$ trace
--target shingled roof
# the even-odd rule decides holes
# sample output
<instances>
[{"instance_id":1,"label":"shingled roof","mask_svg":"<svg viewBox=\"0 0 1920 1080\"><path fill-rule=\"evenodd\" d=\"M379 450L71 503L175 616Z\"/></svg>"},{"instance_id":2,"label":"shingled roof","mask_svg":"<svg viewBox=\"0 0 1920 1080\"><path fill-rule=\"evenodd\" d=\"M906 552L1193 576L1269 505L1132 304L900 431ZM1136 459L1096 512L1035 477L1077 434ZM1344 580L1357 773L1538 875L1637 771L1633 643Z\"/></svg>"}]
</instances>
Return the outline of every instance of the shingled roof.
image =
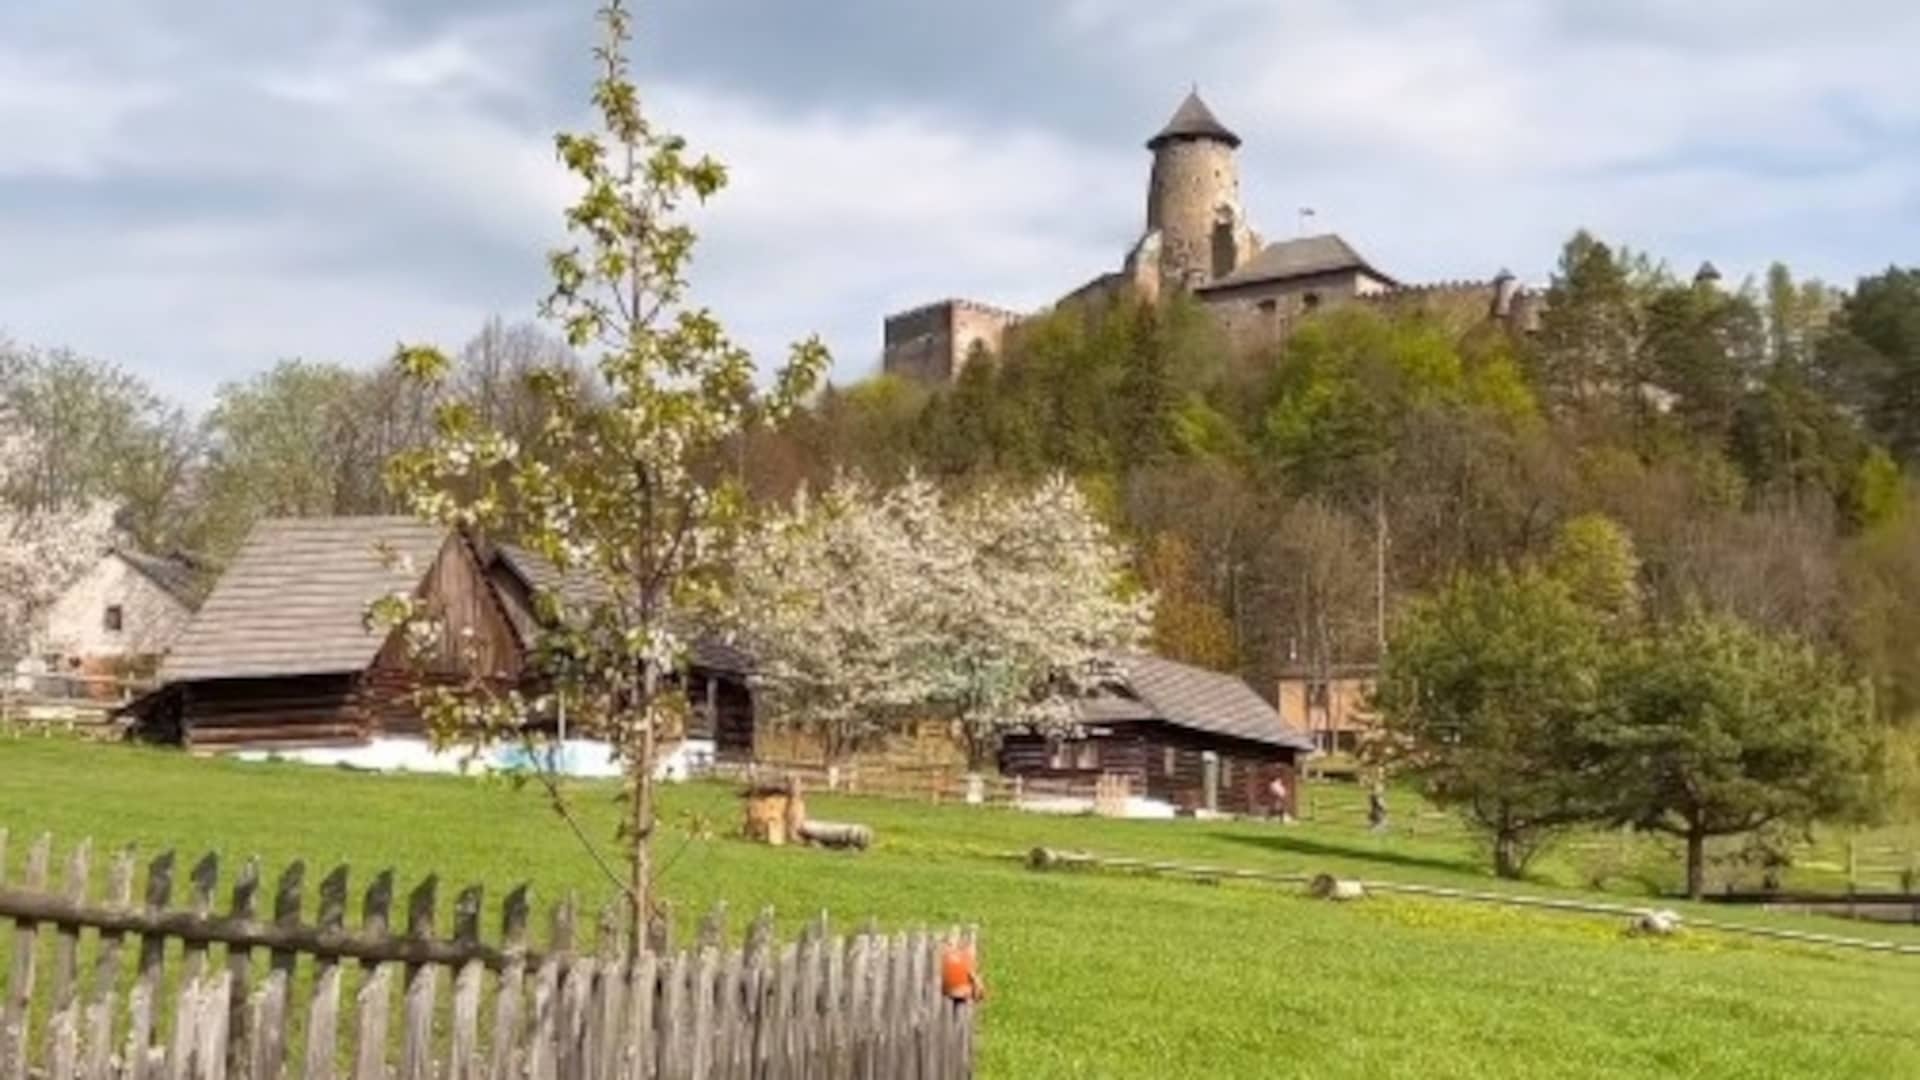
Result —
<instances>
[{"instance_id":1,"label":"shingled roof","mask_svg":"<svg viewBox=\"0 0 1920 1080\"><path fill-rule=\"evenodd\" d=\"M1202 292L1250 284L1285 280L1322 274L1354 270L1362 271L1391 285L1395 280L1377 270L1349 244L1335 233L1275 242L1268 245L1244 266L1199 288Z\"/></svg>"},{"instance_id":2,"label":"shingled roof","mask_svg":"<svg viewBox=\"0 0 1920 1080\"><path fill-rule=\"evenodd\" d=\"M449 534L445 529L407 517L334 517L266 520L258 524L164 661L160 675L165 682L341 673L364 670L376 655L385 637L366 628L364 616L369 603L394 591L412 591L422 580Z\"/></svg>"},{"instance_id":3,"label":"shingled roof","mask_svg":"<svg viewBox=\"0 0 1920 1080\"><path fill-rule=\"evenodd\" d=\"M1286 726L1277 712L1240 678L1147 654L1125 654L1113 657L1130 690L1162 721L1195 730L1309 752L1315 747L1309 737Z\"/></svg>"},{"instance_id":4,"label":"shingled roof","mask_svg":"<svg viewBox=\"0 0 1920 1080\"><path fill-rule=\"evenodd\" d=\"M1237 149L1242 139L1221 122L1199 96L1196 89L1186 97L1161 131L1152 137L1146 144L1149 149L1156 150L1166 143L1181 139L1209 139L1222 141Z\"/></svg>"},{"instance_id":5,"label":"shingled roof","mask_svg":"<svg viewBox=\"0 0 1920 1080\"><path fill-rule=\"evenodd\" d=\"M195 600L196 567L184 558L176 556L163 557L147 554L127 548L115 548L112 553L183 605L192 608Z\"/></svg>"},{"instance_id":6,"label":"shingled roof","mask_svg":"<svg viewBox=\"0 0 1920 1080\"><path fill-rule=\"evenodd\" d=\"M534 590L552 593L566 604L590 603L602 594L599 583L589 575L563 571L545 558L516 545L498 544L494 549L508 568ZM689 660L694 666L736 674L750 673L753 668L752 657L738 647L713 635L695 634L688 648Z\"/></svg>"}]
</instances>

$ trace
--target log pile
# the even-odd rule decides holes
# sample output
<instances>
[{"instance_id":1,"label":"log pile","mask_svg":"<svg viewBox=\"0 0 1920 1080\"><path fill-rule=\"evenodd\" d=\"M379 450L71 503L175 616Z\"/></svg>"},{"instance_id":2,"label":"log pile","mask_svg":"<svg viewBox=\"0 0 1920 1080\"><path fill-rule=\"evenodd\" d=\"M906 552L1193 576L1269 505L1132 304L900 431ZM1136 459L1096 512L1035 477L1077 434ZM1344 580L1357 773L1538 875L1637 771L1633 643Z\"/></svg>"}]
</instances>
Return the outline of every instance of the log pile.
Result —
<instances>
[{"instance_id":1,"label":"log pile","mask_svg":"<svg viewBox=\"0 0 1920 1080\"><path fill-rule=\"evenodd\" d=\"M866 850L873 843L873 831L865 825L811 820L807 818L803 792L797 778L790 776L783 780L755 782L743 791L745 814L743 833L749 839L774 846L800 843L838 849Z\"/></svg>"}]
</instances>

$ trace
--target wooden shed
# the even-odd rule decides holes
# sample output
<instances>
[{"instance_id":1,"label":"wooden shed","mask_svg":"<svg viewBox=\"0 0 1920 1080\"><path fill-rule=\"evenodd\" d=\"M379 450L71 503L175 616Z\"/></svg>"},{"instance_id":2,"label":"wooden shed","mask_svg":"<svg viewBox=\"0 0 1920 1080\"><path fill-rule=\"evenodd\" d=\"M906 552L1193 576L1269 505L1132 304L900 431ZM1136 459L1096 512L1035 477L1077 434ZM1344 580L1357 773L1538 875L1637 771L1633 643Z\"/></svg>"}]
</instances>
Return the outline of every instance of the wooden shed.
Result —
<instances>
[{"instance_id":1,"label":"wooden shed","mask_svg":"<svg viewBox=\"0 0 1920 1080\"><path fill-rule=\"evenodd\" d=\"M1147 654L1128 654L1114 657L1118 677L1104 691L1079 703L1077 727L1071 732L1011 734L1003 739L1000 762L1002 774L1030 778L1095 780L1104 775L1126 776L1132 791L1189 811L1206 809L1239 814L1296 813L1299 765L1314 746L1307 736L1286 726L1274 709L1239 678ZM1286 795L1284 805L1275 802L1273 780L1282 779Z\"/></svg>"},{"instance_id":2,"label":"wooden shed","mask_svg":"<svg viewBox=\"0 0 1920 1080\"><path fill-rule=\"evenodd\" d=\"M528 653L535 634L533 595L544 588L573 587L541 559L408 517L332 517L269 520L257 526L161 667L162 687L129 707L138 735L206 750L356 746L381 736L424 736L424 723L411 697L423 673L398 635L385 634L367 624L367 606L385 595L416 597L440 620L439 642L426 661L424 677L463 681L477 674L504 687L529 684ZM688 674L697 717L745 707L751 732L751 700L741 672L698 667ZM733 659L722 650L707 648L708 662Z\"/></svg>"}]
</instances>

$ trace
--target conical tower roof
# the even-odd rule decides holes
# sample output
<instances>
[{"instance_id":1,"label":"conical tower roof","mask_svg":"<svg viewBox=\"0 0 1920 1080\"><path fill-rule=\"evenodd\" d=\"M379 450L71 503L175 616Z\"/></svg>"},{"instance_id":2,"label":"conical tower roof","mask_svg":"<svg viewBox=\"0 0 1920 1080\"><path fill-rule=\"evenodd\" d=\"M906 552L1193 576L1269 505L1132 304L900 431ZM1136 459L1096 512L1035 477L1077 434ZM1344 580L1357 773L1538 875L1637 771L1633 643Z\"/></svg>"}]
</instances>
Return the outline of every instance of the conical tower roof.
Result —
<instances>
[{"instance_id":1,"label":"conical tower roof","mask_svg":"<svg viewBox=\"0 0 1920 1080\"><path fill-rule=\"evenodd\" d=\"M1214 139L1237 148L1241 143L1241 138L1220 122L1195 90L1188 94L1163 129L1148 141L1147 148L1156 150L1166 143L1181 139Z\"/></svg>"}]
</instances>

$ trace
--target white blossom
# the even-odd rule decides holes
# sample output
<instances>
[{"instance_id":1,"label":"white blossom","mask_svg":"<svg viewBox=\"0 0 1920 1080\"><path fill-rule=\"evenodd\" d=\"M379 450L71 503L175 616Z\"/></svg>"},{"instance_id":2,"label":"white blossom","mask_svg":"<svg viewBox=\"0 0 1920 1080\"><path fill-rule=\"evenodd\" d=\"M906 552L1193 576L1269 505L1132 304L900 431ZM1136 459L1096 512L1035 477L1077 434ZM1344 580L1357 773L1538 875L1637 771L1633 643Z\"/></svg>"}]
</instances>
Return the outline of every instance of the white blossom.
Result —
<instances>
[{"instance_id":1,"label":"white blossom","mask_svg":"<svg viewBox=\"0 0 1920 1080\"><path fill-rule=\"evenodd\" d=\"M912 476L894 489L879 493L861 479L842 477L818 500L801 495L791 507L765 521L738 556L732 614L739 635L755 652L761 681L788 710L822 727L832 754L846 754L899 718L945 712L960 719L977 763L1002 730L1014 726L1056 727L1069 720L1072 700L1105 675L1104 656L1142 641L1150 620L1150 598L1124 586L1125 555L1072 484L1058 477L1028 491L989 490L962 501L948 501L927 481Z\"/></svg>"},{"instance_id":2,"label":"white blossom","mask_svg":"<svg viewBox=\"0 0 1920 1080\"><path fill-rule=\"evenodd\" d=\"M110 506L97 502L75 509L26 511L12 504L2 494L12 487L13 472L26 455L25 437L12 429L6 417L0 415L0 666L6 667L35 650L51 648L59 644L43 641L37 627L45 608L112 544L112 514Z\"/></svg>"}]
</instances>

